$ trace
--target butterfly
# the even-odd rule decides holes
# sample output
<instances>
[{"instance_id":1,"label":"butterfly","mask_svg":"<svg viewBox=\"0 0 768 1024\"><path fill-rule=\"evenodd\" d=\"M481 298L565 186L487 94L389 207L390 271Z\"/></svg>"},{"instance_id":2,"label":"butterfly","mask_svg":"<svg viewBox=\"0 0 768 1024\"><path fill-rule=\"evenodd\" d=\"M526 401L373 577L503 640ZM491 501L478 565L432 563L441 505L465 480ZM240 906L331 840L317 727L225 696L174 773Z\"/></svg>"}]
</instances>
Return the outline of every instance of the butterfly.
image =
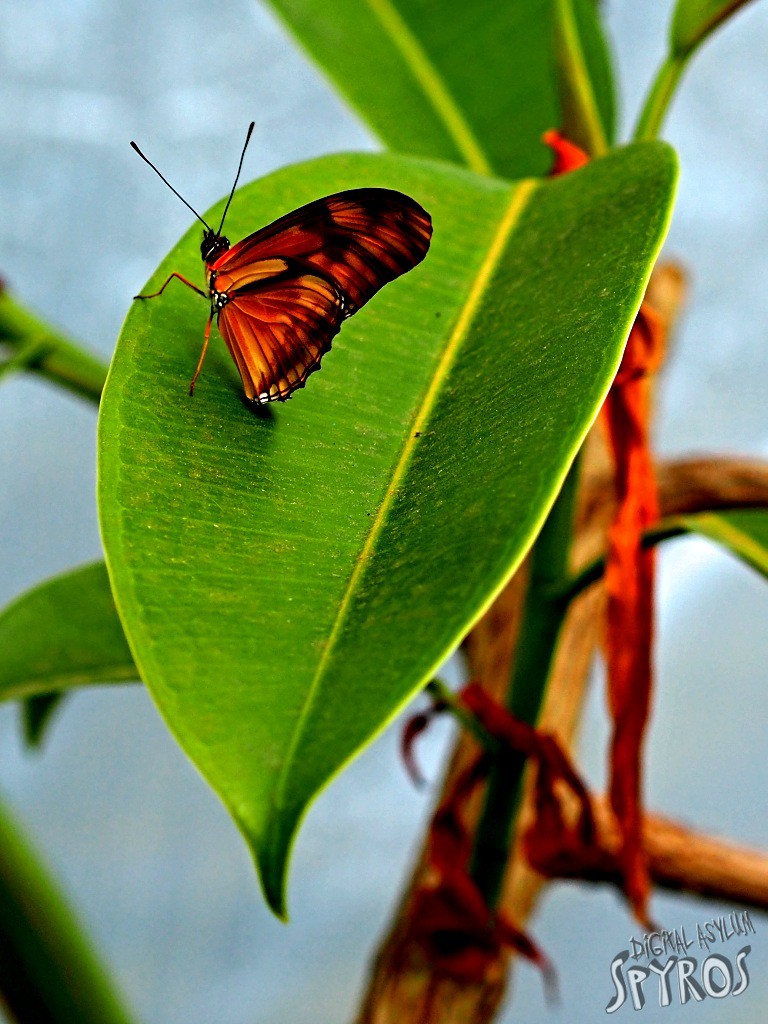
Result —
<instances>
[{"instance_id":1,"label":"butterfly","mask_svg":"<svg viewBox=\"0 0 768 1024\"><path fill-rule=\"evenodd\" d=\"M254 126L250 123L234 182L218 230L214 231L153 165L132 140L131 146L202 223L205 229L200 249L205 268L207 292L175 271L155 293L135 296L136 300L159 297L174 277L211 302L202 350L189 390L192 395L203 364L214 318L239 372L247 400L259 405L287 399L316 371L345 319L354 314L384 285L412 269L424 259L430 244L433 226L429 214L409 196L391 189L369 187L347 190L315 200L250 235L234 245L221 233L242 169L245 154Z\"/></svg>"}]
</instances>

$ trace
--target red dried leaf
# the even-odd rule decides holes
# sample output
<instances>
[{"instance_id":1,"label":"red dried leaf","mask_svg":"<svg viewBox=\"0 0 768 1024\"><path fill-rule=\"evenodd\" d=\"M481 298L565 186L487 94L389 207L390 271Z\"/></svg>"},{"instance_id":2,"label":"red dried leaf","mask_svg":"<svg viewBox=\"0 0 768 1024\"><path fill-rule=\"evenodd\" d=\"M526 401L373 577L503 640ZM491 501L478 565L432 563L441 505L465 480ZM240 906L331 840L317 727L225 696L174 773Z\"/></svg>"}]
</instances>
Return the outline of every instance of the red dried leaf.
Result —
<instances>
[{"instance_id":1,"label":"red dried leaf","mask_svg":"<svg viewBox=\"0 0 768 1024\"><path fill-rule=\"evenodd\" d=\"M578 146L567 139L559 132L553 129L544 133L541 140L552 149L554 154L554 163L549 176L556 176L576 170L589 162L589 155Z\"/></svg>"},{"instance_id":2,"label":"red dried leaf","mask_svg":"<svg viewBox=\"0 0 768 1024\"><path fill-rule=\"evenodd\" d=\"M610 799L622 832L621 864L626 894L637 917L647 925L650 884L642 846L641 773L643 740L650 709L652 682L654 552L642 548L642 533L658 519L657 493L648 436L649 376L659 365L663 355L665 328L659 317L645 301L633 325L619 371L602 410L615 465L617 511L609 533L605 580L608 598L606 649L609 703L612 719ZM554 175L577 169L588 160L587 154L555 132L547 132L543 139L555 152Z\"/></svg>"},{"instance_id":3,"label":"red dried leaf","mask_svg":"<svg viewBox=\"0 0 768 1024\"><path fill-rule=\"evenodd\" d=\"M652 687L654 552L642 548L642 533L658 519L658 500L648 435L650 387L649 375L659 365L663 353L664 333L661 319L644 303L632 328L621 367L602 410L614 459L617 511L609 532L606 572L607 608L606 652L609 684L609 703L613 721L610 798L623 834L621 858L628 898L639 920L648 922L647 906L650 887L642 845L641 772L643 738L649 715Z\"/></svg>"},{"instance_id":4,"label":"red dried leaf","mask_svg":"<svg viewBox=\"0 0 768 1024\"><path fill-rule=\"evenodd\" d=\"M553 874L555 865L571 862L581 865L591 862L594 852L595 825L588 790L555 737L515 718L476 684L471 684L462 692L462 701L491 735L509 748L534 759L537 765L536 787L534 796L536 816L524 839L526 854L532 865L547 874ZM576 798L579 810L573 823L566 822L555 788L558 782L564 783Z\"/></svg>"},{"instance_id":5,"label":"red dried leaf","mask_svg":"<svg viewBox=\"0 0 768 1024\"><path fill-rule=\"evenodd\" d=\"M436 716L446 710L446 705L442 702L437 701L429 708L410 717L405 723L401 736L401 756L407 772L416 787L422 788L426 784L426 780L420 770L415 757L415 741L429 726Z\"/></svg>"},{"instance_id":6,"label":"red dried leaf","mask_svg":"<svg viewBox=\"0 0 768 1024\"><path fill-rule=\"evenodd\" d=\"M484 751L458 776L435 814L430 831L427 853L429 868L424 881L411 897L409 935L421 948L436 974L465 983L481 983L488 969L495 964L503 948L511 948L542 969L548 994L554 991L554 971L548 960L531 939L510 920L489 908L469 872L473 839L464 822L469 800L487 777L490 756ZM419 723L419 733L424 726Z\"/></svg>"}]
</instances>

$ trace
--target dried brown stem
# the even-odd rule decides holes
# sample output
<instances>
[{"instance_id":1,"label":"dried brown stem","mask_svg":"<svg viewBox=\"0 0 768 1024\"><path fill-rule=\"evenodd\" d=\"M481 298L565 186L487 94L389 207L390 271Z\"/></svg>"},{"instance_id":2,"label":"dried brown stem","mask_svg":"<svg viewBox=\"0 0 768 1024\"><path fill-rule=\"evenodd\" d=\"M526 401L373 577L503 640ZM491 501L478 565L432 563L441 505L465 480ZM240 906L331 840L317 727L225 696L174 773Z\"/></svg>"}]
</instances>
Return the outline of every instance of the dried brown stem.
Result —
<instances>
[{"instance_id":1,"label":"dried brown stem","mask_svg":"<svg viewBox=\"0 0 768 1024\"><path fill-rule=\"evenodd\" d=\"M714 456L710 458L699 458L662 463L657 470L658 483L665 516L724 508L762 506L768 505L768 463L735 457Z\"/></svg>"}]
</instances>

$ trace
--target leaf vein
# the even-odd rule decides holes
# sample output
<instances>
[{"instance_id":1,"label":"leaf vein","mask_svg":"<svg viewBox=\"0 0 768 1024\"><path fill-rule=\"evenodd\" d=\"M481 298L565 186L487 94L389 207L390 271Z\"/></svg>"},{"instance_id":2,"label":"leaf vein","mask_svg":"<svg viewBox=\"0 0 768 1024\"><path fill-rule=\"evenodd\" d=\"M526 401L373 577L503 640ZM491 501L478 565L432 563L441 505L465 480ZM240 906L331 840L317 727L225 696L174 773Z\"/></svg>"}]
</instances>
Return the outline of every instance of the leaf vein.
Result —
<instances>
[{"instance_id":1,"label":"leaf vein","mask_svg":"<svg viewBox=\"0 0 768 1024\"><path fill-rule=\"evenodd\" d=\"M492 174L492 167L483 149L474 134L464 114L428 55L391 0L366 0L367 5L402 56L422 90L441 120L470 169L482 174Z\"/></svg>"}]
</instances>

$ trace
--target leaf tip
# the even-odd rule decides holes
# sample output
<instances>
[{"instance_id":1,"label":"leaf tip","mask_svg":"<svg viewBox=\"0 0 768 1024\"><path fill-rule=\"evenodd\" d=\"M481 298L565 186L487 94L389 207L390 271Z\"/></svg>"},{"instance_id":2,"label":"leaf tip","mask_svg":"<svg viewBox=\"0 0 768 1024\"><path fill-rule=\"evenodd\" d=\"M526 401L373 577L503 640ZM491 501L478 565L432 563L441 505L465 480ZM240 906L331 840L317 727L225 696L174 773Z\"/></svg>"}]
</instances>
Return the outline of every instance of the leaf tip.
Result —
<instances>
[{"instance_id":1,"label":"leaf tip","mask_svg":"<svg viewBox=\"0 0 768 1024\"><path fill-rule=\"evenodd\" d=\"M267 842L255 842L252 836L248 837L265 901L274 915L285 924L289 920L287 891L290 857L297 828L297 822L282 820L273 824L273 831L267 833Z\"/></svg>"}]
</instances>

